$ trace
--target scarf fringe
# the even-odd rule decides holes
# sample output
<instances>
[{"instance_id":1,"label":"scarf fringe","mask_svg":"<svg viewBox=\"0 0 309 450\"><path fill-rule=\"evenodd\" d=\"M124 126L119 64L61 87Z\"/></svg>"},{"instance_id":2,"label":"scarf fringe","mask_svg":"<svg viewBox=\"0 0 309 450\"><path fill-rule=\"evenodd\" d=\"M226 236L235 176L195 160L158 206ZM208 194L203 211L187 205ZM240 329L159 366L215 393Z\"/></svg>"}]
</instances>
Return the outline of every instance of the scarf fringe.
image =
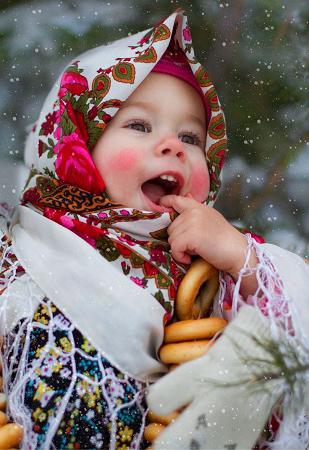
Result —
<instances>
[{"instance_id":1,"label":"scarf fringe","mask_svg":"<svg viewBox=\"0 0 309 450\"><path fill-rule=\"evenodd\" d=\"M35 435L32 431L31 415L29 410L24 405L25 376L27 379L27 371L25 367L26 355L29 345L29 340L26 339L22 356L18 358L18 351L21 337L27 328L29 320L25 320L21 325L16 336L9 332L6 344L1 350L1 360L3 375L3 389L7 397L7 413L11 418L23 427L24 435L22 449L36 448L37 443ZM31 287L31 282L28 276L20 277L18 271L20 265L14 256L14 252L10 240L8 233L8 224L10 220L10 210L5 205L1 204L0 209L1 228L2 234L1 238L0 251L1 258L0 263L0 271L1 275L0 282L1 293L0 314L0 322L1 336L7 335L7 305L10 300L11 289L15 281L22 281L25 294L25 298L32 298L33 294ZM19 365L16 372L13 368L13 362L19 358ZM11 359L7 358L10 353Z\"/></svg>"},{"instance_id":2,"label":"scarf fringe","mask_svg":"<svg viewBox=\"0 0 309 450\"><path fill-rule=\"evenodd\" d=\"M286 340L297 352L302 363L309 364L309 342L308 331L304 329L297 306L287 295L281 278L273 264L271 255L248 234L246 236L248 243L246 256L244 265L240 272L233 295L231 318L235 317L239 308L244 301L239 293L242 278L255 272L258 283L258 287L254 295L248 297L247 303L253 305L262 314L268 318L273 339L278 342L279 348L282 343L282 333ZM275 450L289 449L302 450L309 448L309 404L304 406L304 395L309 396L309 370L304 376L303 372L298 378L295 386L294 395L292 395L290 387L287 383L282 382L282 401L280 405L280 415L275 415L276 420L279 424L278 432L271 432L271 437L266 441L259 442L260 448L267 448ZM219 303L222 307L227 288L226 282L222 276L220 282ZM252 269L249 264L250 256L255 250L258 260L257 268Z\"/></svg>"},{"instance_id":3,"label":"scarf fringe","mask_svg":"<svg viewBox=\"0 0 309 450\"><path fill-rule=\"evenodd\" d=\"M97 358L102 376L101 381L95 381L77 372L74 357L76 351L88 359L96 359L74 347L69 353L64 353L54 346L55 338L53 332L55 328L65 330L71 335L70 342L75 343L72 334L74 326L62 317L52 315L51 302L45 298L44 304L48 311L51 318L47 326L38 322L33 323L33 314L29 317L22 319L18 324L18 329L10 330L7 314L8 306L14 295L21 295L13 290L14 284L17 280L21 285L22 295L25 300L39 305L43 303L40 290L34 289L34 285L29 275L19 272L20 264L16 258L7 231L3 225L4 222L8 223L10 218L9 211L2 208L0 212L2 235L0 245L0 271L1 275L0 282L1 295L0 312L1 335L6 336L5 346L0 353L3 368L4 390L7 396L8 414L11 419L23 427L24 435L21 446L21 450L32 450L40 448L55 448L52 441L70 401L76 383L83 381L95 387L100 386L101 391L108 408L105 415L111 426L109 450L115 449L116 443L118 413L123 409L136 405L142 417L142 424L139 432L133 439L131 443L131 449L138 449L142 443L147 411L143 402L145 391L145 384L138 382L133 387L130 377L125 374L122 380L118 379L116 374L112 368L104 368L101 359ZM25 405L26 386L29 381L33 382L35 388L39 389L40 377L36 375L36 371L43 366L47 366L47 358L50 351L56 352L58 356L71 360L72 376L70 384L57 409L56 413L50 417L48 430L44 437L44 442L39 442L38 435L33 430L33 421L30 410ZM28 360L30 344L30 337L34 327L39 328L48 332L48 341L39 357L29 364ZM135 392L133 399L128 403L117 406L114 395L107 390L112 385L116 389L124 390L129 385Z\"/></svg>"}]
</instances>

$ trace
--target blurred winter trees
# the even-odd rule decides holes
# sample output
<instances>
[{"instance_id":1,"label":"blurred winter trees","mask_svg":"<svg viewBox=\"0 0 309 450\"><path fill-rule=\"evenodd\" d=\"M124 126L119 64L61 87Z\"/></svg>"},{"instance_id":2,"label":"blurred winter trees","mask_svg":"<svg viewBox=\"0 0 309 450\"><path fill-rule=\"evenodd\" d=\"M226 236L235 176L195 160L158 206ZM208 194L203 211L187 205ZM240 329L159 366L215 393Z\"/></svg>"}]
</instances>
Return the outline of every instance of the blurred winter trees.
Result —
<instances>
[{"instance_id":1,"label":"blurred winter trees","mask_svg":"<svg viewBox=\"0 0 309 450\"><path fill-rule=\"evenodd\" d=\"M227 218L239 224L244 224L265 235L270 241L308 256L309 214L308 79L308 32L309 8L306 0L203 0L188 1L144 0L51 0L30 1L22 0L2 0L0 6L0 53L1 67L0 94L1 133L0 164L22 160L25 127L34 122L46 95L65 64L76 55L87 49L149 27L172 12L178 7L183 7L188 13L196 53L209 72L217 88L227 119L230 152L225 172L224 189L217 205Z\"/></svg>"}]
</instances>

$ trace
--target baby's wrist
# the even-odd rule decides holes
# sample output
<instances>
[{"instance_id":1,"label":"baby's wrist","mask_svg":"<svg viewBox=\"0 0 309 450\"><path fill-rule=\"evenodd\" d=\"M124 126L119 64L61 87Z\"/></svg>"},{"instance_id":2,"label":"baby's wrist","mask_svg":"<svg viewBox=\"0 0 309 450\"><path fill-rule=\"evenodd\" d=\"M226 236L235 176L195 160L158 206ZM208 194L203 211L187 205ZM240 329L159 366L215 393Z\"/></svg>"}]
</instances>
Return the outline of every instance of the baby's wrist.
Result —
<instances>
[{"instance_id":1,"label":"baby's wrist","mask_svg":"<svg viewBox=\"0 0 309 450\"><path fill-rule=\"evenodd\" d=\"M244 266L245 262L245 258L243 258L240 263L230 270L228 272L232 277L235 281L237 281L239 277L240 272ZM248 262L248 266L251 270L255 269L258 263L258 260L255 251L252 251L250 258Z\"/></svg>"},{"instance_id":2,"label":"baby's wrist","mask_svg":"<svg viewBox=\"0 0 309 450\"><path fill-rule=\"evenodd\" d=\"M238 255L234 258L233 265L228 272L236 282L238 280L240 271L243 269L247 257L248 247L248 243L246 238L242 233L240 241L238 248ZM255 269L258 263L258 258L253 247L250 252L250 256L248 262L248 268Z\"/></svg>"},{"instance_id":3,"label":"baby's wrist","mask_svg":"<svg viewBox=\"0 0 309 450\"><path fill-rule=\"evenodd\" d=\"M238 280L239 274L245 263L247 252L247 247L248 245L246 237L241 233L240 232L238 236L239 240L237 244L235 244L237 248L237 253L235 254L234 255L231 266L230 265L229 269L225 271L227 272L231 275L235 282Z\"/></svg>"},{"instance_id":4,"label":"baby's wrist","mask_svg":"<svg viewBox=\"0 0 309 450\"><path fill-rule=\"evenodd\" d=\"M258 259L256 253L254 249L252 249L250 255L247 267L249 269L241 279L240 289L240 293L245 299L249 295L254 295L258 287L258 282L257 282L255 269L258 263ZM240 273L244 266L246 257L244 257L240 264L233 269L229 272L236 284L237 280L238 281Z\"/></svg>"}]
</instances>

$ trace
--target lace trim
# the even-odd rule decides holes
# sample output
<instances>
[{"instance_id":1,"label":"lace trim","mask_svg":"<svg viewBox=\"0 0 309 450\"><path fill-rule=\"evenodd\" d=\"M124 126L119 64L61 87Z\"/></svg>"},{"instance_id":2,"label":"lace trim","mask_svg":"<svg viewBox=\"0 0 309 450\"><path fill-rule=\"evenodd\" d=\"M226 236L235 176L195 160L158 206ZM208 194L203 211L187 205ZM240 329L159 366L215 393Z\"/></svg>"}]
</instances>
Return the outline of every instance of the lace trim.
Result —
<instances>
[{"instance_id":1,"label":"lace trim","mask_svg":"<svg viewBox=\"0 0 309 450\"><path fill-rule=\"evenodd\" d=\"M233 320L244 301L239 292L242 278L255 272L258 284L258 288L255 293L246 299L246 303L253 305L262 314L268 318L273 339L278 341L279 346L283 331L286 339L297 351L304 364L309 363L309 344L307 335L302 328L298 310L292 299L288 297L282 280L274 265L272 256L248 234L246 236L248 243L246 256L244 265L240 272L232 294L231 310L226 313ZM269 440L262 442L262 448L270 448L276 450L291 448L298 450L309 449L309 401L307 407L303 407L302 399L309 394L309 372L299 377L293 397L289 385L283 384L282 402L280 406L281 415L275 417L279 425L279 431L273 433ZM225 303L229 297L230 291L228 280L221 276L220 285L219 304L224 312ZM255 250L258 260L257 268L251 268L249 264L251 253Z\"/></svg>"},{"instance_id":2,"label":"lace trim","mask_svg":"<svg viewBox=\"0 0 309 450\"><path fill-rule=\"evenodd\" d=\"M135 449L139 448L142 440L146 417L146 408L143 403L145 384L137 381L124 374L119 378L116 370L109 364L109 368L103 367L102 359L103 355L98 354L94 357L75 346L75 341L72 335L74 326L59 312L53 315L52 304L49 300L39 297L39 292L35 291L32 280L26 275L20 277L20 265L13 252L12 246L8 236L4 234L0 243L0 270L1 276L0 317L2 334L7 335L6 344L1 355L4 377L4 390L8 396L9 415L24 428L24 437L21 448L29 450L41 448L54 448L53 440L62 420L74 390L78 390L78 384L84 381L88 386L99 387L102 396L107 406L103 418L109 422L110 430L109 450L115 449L119 432L118 424L121 411L132 406L139 410L141 417L139 432L134 434L130 443L130 448ZM50 415L48 422L48 429L44 437L44 442L39 441L40 436L34 430L33 412L25 404L25 396L28 382L33 383L37 393L42 380L39 374L43 366L52 372L52 367L49 361L51 354L55 356L58 363L61 358L67 360L72 372L69 386L61 400L55 413ZM8 331L7 326L7 310L8 304L12 298L12 286L17 279L22 285L23 298L35 300L41 308L45 305L46 314L50 319L46 324L35 321L35 314L20 321L14 331ZM29 362L31 339L31 333L36 329L44 330L48 338L43 350L38 357ZM99 368L99 380L93 380L77 369L75 357L76 353L89 362L95 360ZM56 343L55 333L61 331L67 332L72 347L69 353L62 351ZM121 396L127 387L134 393L133 398L129 401L125 401ZM100 438L95 446L100 449ZM93 435L90 439L98 439ZM56 375L51 373L51 377Z\"/></svg>"}]
</instances>

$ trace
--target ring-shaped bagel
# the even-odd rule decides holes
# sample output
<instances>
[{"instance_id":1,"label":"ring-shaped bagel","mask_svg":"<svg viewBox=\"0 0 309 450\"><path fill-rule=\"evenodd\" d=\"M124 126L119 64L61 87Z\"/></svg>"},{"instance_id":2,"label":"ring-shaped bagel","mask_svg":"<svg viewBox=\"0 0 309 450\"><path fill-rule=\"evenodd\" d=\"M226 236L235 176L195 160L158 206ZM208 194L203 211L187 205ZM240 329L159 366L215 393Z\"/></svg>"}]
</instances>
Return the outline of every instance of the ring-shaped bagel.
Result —
<instances>
[{"instance_id":1,"label":"ring-shaped bagel","mask_svg":"<svg viewBox=\"0 0 309 450\"><path fill-rule=\"evenodd\" d=\"M162 416L156 414L152 411L150 410L148 413L147 417L150 423L151 422L158 423L166 426L173 422L178 416L179 414L179 412L173 412L168 415Z\"/></svg>"},{"instance_id":2,"label":"ring-shaped bagel","mask_svg":"<svg viewBox=\"0 0 309 450\"><path fill-rule=\"evenodd\" d=\"M159 423L150 423L145 427L144 434L144 438L149 442L153 442L161 433L165 428L165 426Z\"/></svg>"},{"instance_id":3,"label":"ring-shaped bagel","mask_svg":"<svg viewBox=\"0 0 309 450\"><path fill-rule=\"evenodd\" d=\"M185 320L173 323L165 327L164 332L164 343L166 344L187 341L210 339L215 336L218 332L222 331L227 324L227 322L225 319L218 317L210 317L206 318L197 320Z\"/></svg>"},{"instance_id":4,"label":"ring-shaped bagel","mask_svg":"<svg viewBox=\"0 0 309 450\"><path fill-rule=\"evenodd\" d=\"M159 353L160 360L165 364L181 364L185 362L193 360L205 354L212 344L212 341L208 340L201 340L197 341L181 342L163 345L160 350Z\"/></svg>"},{"instance_id":5,"label":"ring-shaped bagel","mask_svg":"<svg viewBox=\"0 0 309 450\"><path fill-rule=\"evenodd\" d=\"M23 432L22 428L18 425L14 423L9 423L0 428L0 448L3 449L8 449L16 447L18 447L21 441L23 436Z\"/></svg>"},{"instance_id":6,"label":"ring-shaped bagel","mask_svg":"<svg viewBox=\"0 0 309 450\"><path fill-rule=\"evenodd\" d=\"M218 289L219 284L218 277L218 271L211 265L201 258L199 258L193 262L179 286L176 299L176 315L179 320L184 320L195 319L203 315L211 302ZM203 297L201 301L201 306L194 303L201 286L207 281L207 283Z\"/></svg>"},{"instance_id":7,"label":"ring-shaped bagel","mask_svg":"<svg viewBox=\"0 0 309 450\"><path fill-rule=\"evenodd\" d=\"M0 411L0 427L1 427L7 424L8 422L8 416L2 411Z\"/></svg>"}]
</instances>

